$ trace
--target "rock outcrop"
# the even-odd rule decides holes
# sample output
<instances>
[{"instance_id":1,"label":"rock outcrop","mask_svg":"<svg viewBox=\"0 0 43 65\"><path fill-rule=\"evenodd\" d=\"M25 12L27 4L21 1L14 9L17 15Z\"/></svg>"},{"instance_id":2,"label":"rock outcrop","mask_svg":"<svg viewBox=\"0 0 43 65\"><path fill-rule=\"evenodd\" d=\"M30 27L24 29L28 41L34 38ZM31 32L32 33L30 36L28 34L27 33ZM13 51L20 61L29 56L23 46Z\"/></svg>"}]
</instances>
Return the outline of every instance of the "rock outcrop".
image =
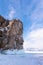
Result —
<instances>
[{"instance_id":1,"label":"rock outcrop","mask_svg":"<svg viewBox=\"0 0 43 65\"><path fill-rule=\"evenodd\" d=\"M14 19L12 20L8 20L4 19L1 15L0 17L0 49L6 50L7 49L23 49L23 23L19 20Z\"/></svg>"}]
</instances>

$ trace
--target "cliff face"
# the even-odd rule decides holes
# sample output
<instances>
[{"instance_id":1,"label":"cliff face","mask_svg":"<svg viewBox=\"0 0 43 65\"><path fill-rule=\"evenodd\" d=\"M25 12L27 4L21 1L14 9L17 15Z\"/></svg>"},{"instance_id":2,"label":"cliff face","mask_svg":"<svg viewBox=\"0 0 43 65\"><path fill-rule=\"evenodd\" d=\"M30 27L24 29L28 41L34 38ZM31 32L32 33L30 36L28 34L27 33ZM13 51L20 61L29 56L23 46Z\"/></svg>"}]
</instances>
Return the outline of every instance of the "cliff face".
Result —
<instances>
[{"instance_id":1,"label":"cliff face","mask_svg":"<svg viewBox=\"0 0 43 65\"><path fill-rule=\"evenodd\" d=\"M0 49L6 50L7 49L23 49L23 23L19 20L13 19L15 20L8 20L4 19L1 15L0 17Z\"/></svg>"}]
</instances>

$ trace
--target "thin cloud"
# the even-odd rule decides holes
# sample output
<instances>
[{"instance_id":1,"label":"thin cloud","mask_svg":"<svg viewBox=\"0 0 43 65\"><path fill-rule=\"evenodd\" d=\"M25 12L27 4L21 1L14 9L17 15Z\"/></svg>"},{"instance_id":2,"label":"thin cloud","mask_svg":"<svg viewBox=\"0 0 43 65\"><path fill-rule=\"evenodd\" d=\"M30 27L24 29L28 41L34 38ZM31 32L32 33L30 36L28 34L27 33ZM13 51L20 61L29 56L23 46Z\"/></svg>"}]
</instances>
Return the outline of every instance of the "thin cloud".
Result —
<instances>
[{"instance_id":1,"label":"thin cloud","mask_svg":"<svg viewBox=\"0 0 43 65\"><path fill-rule=\"evenodd\" d=\"M43 49L43 0L33 0L34 2L31 3L32 6L30 10L30 20L31 20L32 24L29 30L27 29L28 32L27 32L26 38L24 38L24 49L27 49L27 48L33 48L38 50L38 49ZM35 7L34 6L35 5ZM35 2L36 2L36 3ZM34 7L34 8L33 7ZM30 30L30 31L29 31Z\"/></svg>"},{"instance_id":2,"label":"thin cloud","mask_svg":"<svg viewBox=\"0 0 43 65\"><path fill-rule=\"evenodd\" d=\"M43 20L43 0L39 0L38 3L35 4L36 6L32 13L30 17L32 22L37 22L41 20L42 18Z\"/></svg>"},{"instance_id":3,"label":"thin cloud","mask_svg":"<svg viewBox=\"0 0 43 65\"><path fill-rule=\"evenodd\" d=\"M9 19L12 19L14 16L16 12L14 8L12 7L10 7L9 16L8 14Z\"/></svg>"}]
</instances>

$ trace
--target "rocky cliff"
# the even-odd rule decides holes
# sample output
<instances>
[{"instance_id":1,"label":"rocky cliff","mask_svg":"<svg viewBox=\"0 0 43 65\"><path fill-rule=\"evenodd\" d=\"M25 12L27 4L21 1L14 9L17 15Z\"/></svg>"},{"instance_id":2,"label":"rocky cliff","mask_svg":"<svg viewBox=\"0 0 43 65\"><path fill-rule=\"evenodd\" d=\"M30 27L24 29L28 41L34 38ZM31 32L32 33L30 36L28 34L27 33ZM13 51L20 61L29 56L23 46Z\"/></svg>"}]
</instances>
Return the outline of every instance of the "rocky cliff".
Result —
<instances>
[{"instance_id":1,"label":"rocky cliff","mask_svg":"<svg viewBox=\"0 0 43 65\"><path fill-rule=\"evenodd\" d=\"M7 49L23 49L23 23L19 20L14 19L12 20L7 20L1 16L0 17L0 49L6 50Z\"/></svg>"}]
</instances>

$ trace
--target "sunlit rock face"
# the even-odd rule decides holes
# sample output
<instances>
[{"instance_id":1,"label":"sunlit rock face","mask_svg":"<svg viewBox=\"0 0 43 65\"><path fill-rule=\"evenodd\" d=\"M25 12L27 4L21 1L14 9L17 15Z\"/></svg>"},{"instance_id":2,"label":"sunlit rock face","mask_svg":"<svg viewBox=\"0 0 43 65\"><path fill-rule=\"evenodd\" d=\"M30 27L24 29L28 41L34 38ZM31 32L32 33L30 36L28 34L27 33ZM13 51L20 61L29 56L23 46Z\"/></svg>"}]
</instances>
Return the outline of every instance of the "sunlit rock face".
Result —
<instances>
[{"instance_id":1,"label":"sunlit rock face","mask_svg":"<svg viewBox=\"0 0 43 65\"><path fill-rule=\"evenodd\" d=\"M23 49L23 23L19 20L14 19L12 20L8 20L4 19L1 15L0 18L0 49L6 50L7 49L19 49L17 50L22 49Z\"/></svg>"}]
</instances>

